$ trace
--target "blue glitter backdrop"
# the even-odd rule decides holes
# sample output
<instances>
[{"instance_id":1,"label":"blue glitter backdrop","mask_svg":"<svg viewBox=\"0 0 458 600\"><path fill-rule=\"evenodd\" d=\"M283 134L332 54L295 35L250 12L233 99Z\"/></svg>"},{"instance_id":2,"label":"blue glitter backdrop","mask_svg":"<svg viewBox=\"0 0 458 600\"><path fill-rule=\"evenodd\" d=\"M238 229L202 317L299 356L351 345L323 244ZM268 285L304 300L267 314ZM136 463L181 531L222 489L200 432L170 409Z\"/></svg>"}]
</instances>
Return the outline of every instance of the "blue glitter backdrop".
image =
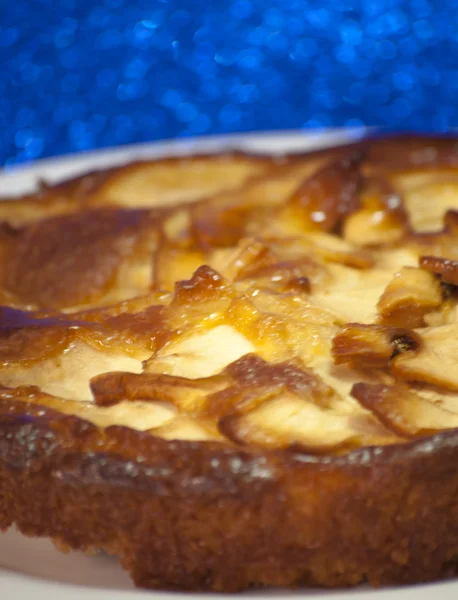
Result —
<instances>
[{"instance_id":1,"label":"blue glitter backdrop","mask_svg":"<svg viewBox=\"0 0 458 600\"><path fill-rule=\"evenodd\" d=\"M0 164L10 164L50 155L133 142L204 134L267 129L367 125L378 125L392 129L445 130L458 125L458 0L13 0L0 0Z\"/></svg>"}]
</instances>

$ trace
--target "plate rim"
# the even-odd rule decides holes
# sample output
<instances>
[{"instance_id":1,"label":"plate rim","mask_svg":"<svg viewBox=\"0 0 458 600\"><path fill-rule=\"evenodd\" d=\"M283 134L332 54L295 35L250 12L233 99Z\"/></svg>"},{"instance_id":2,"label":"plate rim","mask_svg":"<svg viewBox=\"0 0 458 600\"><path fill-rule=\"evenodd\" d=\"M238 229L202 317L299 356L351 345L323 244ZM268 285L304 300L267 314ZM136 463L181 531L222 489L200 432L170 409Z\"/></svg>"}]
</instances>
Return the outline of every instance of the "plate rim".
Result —
<instances>
[{"instance_id":1,"label":"plate rim","mask_svg":"<svg viewBox=\"0 0 458 600\"><path fill-rule=\"evenodd\" d=\"M243 144L249 141L264 141L268 138L288 138L292 140L298 138L308 138L319 141L328 140L331 144L334 138L342 138L342 136L349 140L361 137L377 128L364 126L357 127L345 127L306 129L290 129L252 130L244 132L239 132L193 136L173 137L141 142L136 142L67 152L23 162L0 166L0 175L9 172L13 173L35 167L45 167L52 163L70 161L81 158L89 158L103 154L108 156L129 153L138 150L142 152L149 149L155 150L163 147L171 150L174 154L183 152L188 153L196 148L208 146L226 146L230 148L233 144Z\"/></svg>"}]
</instances>

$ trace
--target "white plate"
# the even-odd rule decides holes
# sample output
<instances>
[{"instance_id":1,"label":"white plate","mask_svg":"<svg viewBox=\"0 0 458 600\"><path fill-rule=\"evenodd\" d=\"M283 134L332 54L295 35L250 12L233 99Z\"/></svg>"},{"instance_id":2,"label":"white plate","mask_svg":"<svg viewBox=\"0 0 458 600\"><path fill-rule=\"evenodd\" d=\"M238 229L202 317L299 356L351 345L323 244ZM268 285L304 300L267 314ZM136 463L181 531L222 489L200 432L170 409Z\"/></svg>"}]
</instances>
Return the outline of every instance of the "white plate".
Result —
<instances>
[{"instance_id":1,"label":"white plate","mask_svg":"<svg viewBox=\"0 0 458 600\"><path fill-rule=\"evenodd\" d=\"M127 575L119 566L115 560L104 556L90 557L76 552L65 555L57 551L48 540L25 538L14 530L0 535L0 600L81 600L134 600L148 597L153 600L188 600L189 595L136 590ZM315 134L296 132L276 134L267 133L250 135L239 135L140 145L68 156L64 158L40 161L29 166L11 168L6 172L0 172L0 195L21 194L32 190L38 177L51 181L57 181L86 170L119 164L135 158L171 154L180 154L197 151L206 152L224 148L235 148L256 151L299 151L334 144L361 136L362 130L335 130ZM429 600L435 596L445 600L455 600L458 596L458 581L450 581L436 584L403 588L376 590L362 588L346 591L303 590L299 592L275 591L250 593L249 596L274 598L301 597L308 599L328 597L333 600L409 600ZM206 600L215 596L207 594L197 595L191 597ZM240 596L225 596L222 598L240 598Z\"/></svg>"}]
</instances>

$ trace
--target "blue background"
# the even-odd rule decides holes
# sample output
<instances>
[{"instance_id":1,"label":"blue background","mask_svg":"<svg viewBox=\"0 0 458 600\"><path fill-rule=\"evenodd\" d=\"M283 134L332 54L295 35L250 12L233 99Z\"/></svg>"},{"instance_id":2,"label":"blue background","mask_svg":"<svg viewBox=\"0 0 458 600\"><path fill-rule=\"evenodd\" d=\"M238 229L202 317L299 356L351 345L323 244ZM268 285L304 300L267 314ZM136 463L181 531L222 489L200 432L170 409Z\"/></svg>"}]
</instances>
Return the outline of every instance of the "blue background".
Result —
<instances>
[{"instance_id":1,"label":"blue background","mask_svg":"<svg viewBox=\"0 0 458 600\"><path fill-rule=\"evenodd\" d=\"M0 164L7 164L68 152L146 140L237 131L286 128L304 128L367 124L390 128L443 131L458 125L458 0L103 0L0 0Z\"/></svg>"}]
</instances>

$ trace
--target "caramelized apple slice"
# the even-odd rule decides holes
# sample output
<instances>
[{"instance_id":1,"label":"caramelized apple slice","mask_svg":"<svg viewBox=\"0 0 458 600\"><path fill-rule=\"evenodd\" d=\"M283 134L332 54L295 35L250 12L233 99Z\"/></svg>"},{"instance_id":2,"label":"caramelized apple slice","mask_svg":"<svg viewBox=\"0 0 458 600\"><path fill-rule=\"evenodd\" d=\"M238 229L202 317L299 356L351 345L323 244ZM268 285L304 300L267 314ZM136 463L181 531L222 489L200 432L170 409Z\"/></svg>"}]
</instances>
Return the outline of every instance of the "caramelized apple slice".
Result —
<instances>
[{"instance_id":1,"label":"caramelized apple slice","mask_svg":"<svg viewBox=\"0 0 458 600\"><path fill-rule=\"evenodd\" d=\"M162 403L126 402L122 400L113 406L101 407L89 402L67 399L45 393L35 386L20 386L13 389L4 387L0 389L0 399L11 399L53 409L61 413L79 417L102 427L109 427L115 425L120 425L141 431L145 431L169 423L176 415L176 410L173 406Z\"/></svg>"},{"instance_id":2,"label":"caramelized apple slice","mask_svg":"<svg viewBox=\"0 0 458 600\"><path fill-rule=\"evenodd\" d=\"M438 275L443 282L452 284L458 286L458 261L434 256L422 256L420 259L420 264L421 268L431 273Z\"/></svg>"},{"instance_id":3,"label":"caramelized apple slice","mask_svg":"<svg viewBox=\"0 0 458 600\"><path fill-rule=\"evenodd\" d=\"M91 205L112 204L130 207L161 207L193 202L202 198L211 196L225 190L238 188L250 178L265 172L276 162L270 157L260 157L234 153L171 158L134 163L122 169L114 169L90 199Z\"/></svg>"},{"instance_id":4,"label":"caramelized apple slice","mask_svg":"<svg viewBox=\"0 0 458 600\"><path fill-rule=\"evenodd\" d=\"M260 239L248 237L249 238L242 238L237 246L234 250L222 250L216 253L214 259L213 266L218 265L217 270L232 281L246 278L250 278L250 274L263 267L269 266L277 260L277 256L266 242Z\"/></svg>"},{"instance_id":5,"label":"caramelized apple slice","mask_svg":"<svg viewBox=\"0 0 458 600\"><path fill-rule=\"evenodd\" d=\"M160 350L150 359L145 363L145 371L149 373L160 373L195 379L211 376L219 372L226 366L238 358L255 350L253 344L233 327L224 324L205 330L205 329L179 337L176 341L172 341Z\"/></svg>"},{"instance_id":6,"label":"caramelized apple slice","mask_svg":"<svg viewBox=\"0 0 458 600\"><path fill-rule=\"evenodd\" d=\"M221 432L238 443L255 443L265 446L284 446L299 444L315 448L320 446L328 448L341 445L354 437L354 431L350 432L344 423L336 424L339 420L334 413L341 402L339 395L310 369L305 368L298 360L276 364L269 364L253 354L242 358L226 368L225 373L232 381L232 385L208 397L206 413L220 418L219 424ZM329 435L321 435L320 424Z\"/></svg>"},{"instance_id":7,"label":"caramelized apple slice","mask_svg":"<svg viewBox=\"0 0 458 600\"><path fill-rule=\"evenodd\" d=\"M231 439L240 444L253 444L263 447L299 447L312 453L335 452L361 444L389 444L402 439L383 428L373 415L344 413L321 408L313 403L288 393L281 393L247 414L225 416L220 422L220 430Z\"/></svg>"},{"instance_id":8,"label":"caramelized apple slice","mask_svg":"<svg viewBox=\"0 0 458 600\"><path fill-rule=\"evenodd\" d=\"M407 246L414 251L418 257L424 256L441 258L454 260L458 259L458 211L450 210L444 214L444 226L440 231L419 233L412 233L406 237Z\"/></svg>"},{"instance_id":9,"label":"caramelized apple slice","mask_svg":"<svg viewBox=\"0 0 458 600\"><path fill-rule=\"evenodd\" d=\"M104 305L81 310L66 310L65 315L71 315L72 319L82 322L100 322L124 315L135 315L147 311L153 307L157 307L170 304L171 294L163 291L153 291L148 293L132 297L113 304ZM53 316L50 312L44 316Z\"/></svg>"},{"instance_id":10,"label":"caramelized apple slice","mask_svg":"<svg viewBox=\"0 0 458 600\"><path fill-rule=\"evenodd\" d=\"M383 293L377 305L382 322L393 326L414 328L424 326L424 316L440 306L443 301L443 296L439 283L433 275L421 269L409 267L405 267L395 274Z\"/></svg>"},{"instance_id":11,"label":"caramelized apple slice","mask_svg":"<svg viewBox=\"0 0 458 600\"><path fill-rule=\"evenodd\" d=\"M356 268L364 269L369 268L375 264L370 252L360 248L339 237L323 233L310 233L306 235L306 241L310 243L312 251L327 262L336 263Z\"/></svg>"},{"instance_id":12,"label":"caramelized apple slice","mask_svg":"<svg viewBox=\"0 0 458 600\"><path fill-rule=\"evenodd\" d=\"M199 250L192 250L181 248L162 240L155 254L154 265L154 281L153 285L154 289L161 290L172 291L177 281L189 279L200 266L207 262L205 254Z\"/></svg>"},{"instance_id":13,"label":"caramelized apple slice","mask_svg":"<svg viewBox=\"0 0 458 600\"><path fill-rule=\"evenodd\" d=\"M63 318L59 319L42 317L32 312L27 312L5 306L0 306L0 363L5 369L8 365L20 363L28 364L44 360L48 357L63 352L75 337L75 328L85 324L77 320Z\"/></svg>"},{"instance_id":14,"label":"caramelized apple slice","mask_svg":"<svg viewBox=\"0 0 458 600\"><path fill-rule=\"evenodd\" d=\"M66 352L61 352L61 348L41 361L11 364L0 368L0 384L12 387L24 385L37 385L45 392L69 399L75 398L82 401L90 401L92 397L89 387L89 380L98 374L113 370L119 370L137 373L142 371L142 365L141 361L146 355L134 357L115 349L110 349L106 351L97 350L87 343L79 340L69 346Z\"/></svg>"},{"instance_id":15,"label":"caramelized apple slice","mask_svg":"<svg viewBox=\"0 0 458 600\"><path fill-rule=\"evenodd\" d=\"M205 441L211 441L218 440L227 442L215 426L211 426L204 422L195 420L186 416L178 416L160 426L149 430L150 433L163 439L170 440Z\"/></svg>"},{"instance_id":16,"label":"caramelized apple slice","mask_svg":"<svg viewBox=\"0 0 458 600\"><path fill-rule=\"evenodd\" d=\"M252 354L243 357L226 368L225 373L235 383L238 388L243 388L247 390L256 389L260 390L262 395L266 395L264 390L271 388L275 390L284 389L300 397L308 400L323 408L332 408L340 399L334 390L329 386L311 369L306 367L301 360L297 358L279 363L271 364L256 355ZM237 405L232 405L232 409L243 413L247 408L244 402Z\"/></svg>"},{"instance_id":17,"label":"caramelized apple slice","mask_svg":"<svg viewBox=\"0 0 458 600\"><path fill-rule=\"evenodd\" d=\"M276 397L263 403L260 407L247 414L239 415L230 415L221 419L220 426L222 433L239 444L253 444L264 447L284 447L299 445L311 451L329 452L346 444L357 441L357 435L348 422L348 418L344 418L331 412L326 412L312 403L303 400L291 394L283 393Z\"/></svg>"},{"instance_id":18,"label":"caramelized apple slice","mask_svg":"<svg viewBox=\"0 0 458 600\"><path fill-rule=\"evenodd\" d=\"M123 372L110 372L99 375L91 380L91 389L97 404L103 406L114 404L122 400L136 401L141 400L151 402L167 402L175 405L181 410L189 413L198 412L202 409L206 397L228 385L228 379L223 376L219 376L197 379L192 379L167 375L149 373L135 374Z\"/></svg>"},{"instance_id":19,"label":"caramelized apple slice","mask_svg":"<svg viewBox=\"0 0 458 600\"><path fill-rule=\"evenodd\" d=\"M315 173L298 188L291 197L279 217L292 232L307 231L316 231L333 232L339 229L345 217L359 208L360 201L359 192L362 181L360 167L363 156L361 152L355 152L330 162Z\"/></svg>"},{"instance_id":20,"label":"caramelized apple slice","mask_svg":"<svg viewBox=\"0 0 458 600\"><path fill-rule=\"evenodd\" d=\"M456 391L458 390L458 324L453 324L427 328L421 331L421 343L417 351L401 353L392 360L392 370L396 377L411 382L423 382Z\"/></svg>"},{"instance_id":21,"label":"caramelized apple slice","mask_svg":"<svg viewBox=\"0 0 458 600\"><path fill-rule=\"evenodd\" d=\"M323 280L327 277L326 268L315 251L311 241L304 238L295 237L286 239L272 238L261 238L250 241L242 241L241 251L232 257L231 263L227 265L226 270L236 274L235 278L236 282L253 282L262 287L270 287L282 291L291 279L305 278L309 280L310 285ZM322 252L326 253L327 249L323 247Z\"/></svg>"},{"instance_id":22,"label":"caramelized apple slice","mask_svg":"<svg viewBox=\"0 0 458 600\"><path fill-rule=\"evenodd\" d=\"M441 230L444 224L444 214L451 209L458 210L458 173L454 170L433 172L428 174L422 173L403 176L396 178L395 184L402 190L406 209L408 213L411 226L415 232L432 232Z\"/></svg>"},{"instance_id":23,"label":"caramelized apple slice","mask_svg":"<svg viewBox=\"0 0 458 600\"><path fill-rule=\"evenodd\" d=\"M122 312L117 316L111 308L112 317L108 314L81 313L74 315L55 314L51 317L37 313L29 313L4 307L0 312L0 358L2 366L0 370L0 383L10 386L37 384L45 391L64 397L90 400L89 379L97 374L118 369L131 372L140 372L142 368L141 361L151 356L156 344L156 337L163 332L164 325L161 321L161 306L152 306L141 312L132 314Z\"/></svg>"},{"instance_id":24,"label":"caramelized apple slice","mask_svg":"<svg viewBox=\"0 0 458 600\"><path fill-rule=\"evenodd\" d=\"M269 172L277 166L277 160L271 157L250 155L239 153L224 153L209 155L176 157L138 162L123 166L86 174L55 185L49 185L41 181L39 190L19 200L6 198L0 204L0 220L19 226L50 217L78 212L83 207L96 207L104 205L115 205L134 208L143 207L161 207L194 201L240 187L251 178Z\"/></svg>"},{"instance_id":25,"label":"caramelized apple slice","mask_svg":"<svg viewBox=\"0 0 458 600\"><path fill-rule=\"evenodd\" d=\"M377 303L392 276L390 270L378 268L363 270L358 270L335 264L328 264L329 278L321 284L312 287L311 301L320 306L332 312L339 323L343 325L348 322L371 323L377 319Z\"/></svg>"},{"instance_id":26,"label":"caramelized apple slice","mask_svg":"<svg viewBox=\"0 0 458 600\"><path fill-rule=\"evenodd\" d=\"M231 299L235 293L231 284L220 275L217 271L206 265L202 265L195 271L190 279L175 282L175 288L173 300L174 306L197 305L208 300L216 300L222 298Z\"/></svg>"},{"instance_id":27,"label":"caramelized apple slice","mask_svg":"<svg viewBox=\"0 0 458 600\"><path fill-rule=\"evenodd\" d=\"M283 390L288 390L299 397L305 398L324 408L329 408L341 400L334 391L310 369L306 368L299 359L272 364L253 354L248 354L230 364L217 375L205 378L195 379L158 374L144 373L137 375L129 373L115 372L103 374L91 379L91 388L97 404L105 406L124 400L136 401L140 399L151 402L163 401L172 403L183 412L203 415L209 418L218 418L226 414L247 412Z\"/></svg>"},{"instance_id":28,"label":"caramelized apple slice","mask_svg":"<svg viewBox=\"0 0 458 600\"><path fill-rule=\"evenodd\" d=\"M299 286L301 291L310 291L311 287L311 281L321 270L318 264L311 258L306 257L293 260L279 260L271 264L254 269L239 280L243 282L248 281L264 288L264 289L285 290L288 286L303 283Z\"/></svg>"},{"instance_id":29,"label":"caramelized apple slice","mask_svg":"<svg viewBox=\"0 0 458 600\"><path fill-rule=\"evenodd\" d=\"M411 437L430 434L436 431L458 427L458 415L445 409L438 405L423 398L413 391L402 385L392 385L357 383L352 390L352 394L364 407L373 412L388 427L401 436Z\"/></svg>"},{"instance_id":30,"label":"caramelized apple slice","mask_svg":"<svg viewBox=\"0 0 458 600\"><path fill-rule=\"evenodd\" d=\"M212 200L198 203L191 211L193 237L198 246L207 249L211 247L226 247L235 245L242 237L261 233L265 228L270 229L269 217L271 213L271 209L284 203L303 181L312 174L323 161L323 158L309 158L305 156L287 162L274 168L267 174L248 182L242 188L217 195Z\"/></svg>"},{"instance_id":31,"label":"caramelized apple slice","mask_svg":"<svg viewBox=\"0 0 458 600\"><path fill-rule=\"evenodd\" d=\"M385 368L393 356L399 352L418 348L420 344L420 337L413 330L368 324L349 323L345 326L342 331L334 337L332 351L335 365L347 363L356 368Z\"/></svg>"},{"instance_id":32,"label":"caramelized apple slice","mask_svg":"<svg viewBox=\"0 0 458 600\"><path fill-rule=\"evenodd\" d=\"M392 243L400 239L406 230L408 219L401 198L397 192L386 179L379 177L373 177L365 180L361 196L361 207L347 217L343 227L343 235L346 240L360 246L369 246Z\"/></svg>"}]
</instances>

